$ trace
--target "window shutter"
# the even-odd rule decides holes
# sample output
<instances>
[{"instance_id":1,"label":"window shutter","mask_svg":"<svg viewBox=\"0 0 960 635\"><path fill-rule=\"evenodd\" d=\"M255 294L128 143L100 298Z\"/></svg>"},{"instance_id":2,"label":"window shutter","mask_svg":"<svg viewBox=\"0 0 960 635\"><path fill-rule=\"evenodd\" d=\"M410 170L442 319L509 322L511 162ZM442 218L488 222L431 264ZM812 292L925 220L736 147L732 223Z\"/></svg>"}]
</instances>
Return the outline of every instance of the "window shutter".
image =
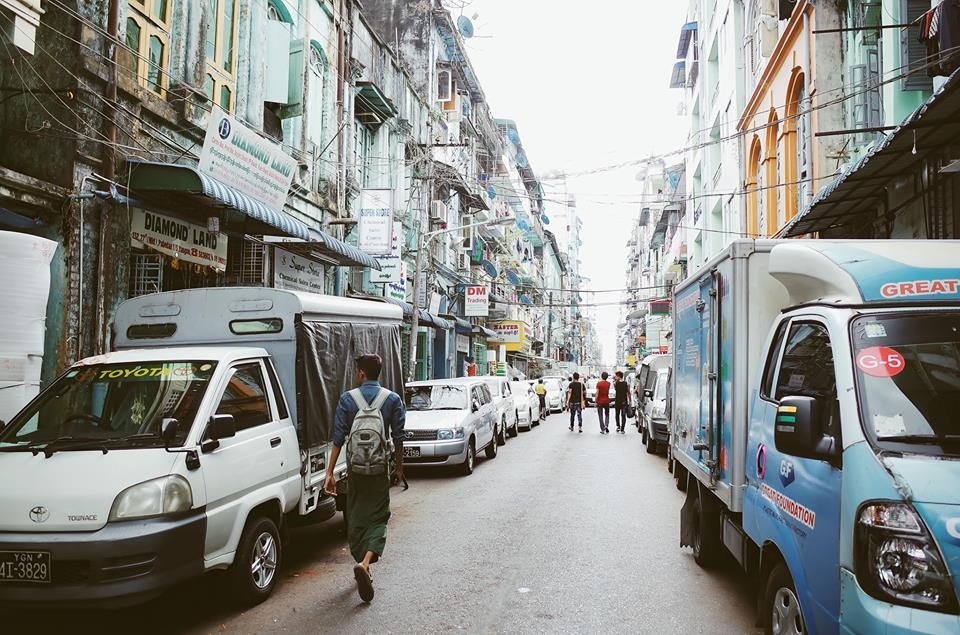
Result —
<instances>
[{"instance_id":1,"label":"window shutter","mask_svg":"<svg viewBox=\"0 0 960 635\"><path fill-rule=\"evenodd\" d=\"M882 102L882 95L880 85L882 81L880 66L880 53L878 49L872 48L867 51L867 68L866 79L868 92L866 93L867 101L866 105L867 109L867 119L869 127L879 127L883 125L884 121Z\"/></svg>"},{"instance_id":2,"label":"window shutter","mask_svg":"<svg viewBox=\"0 0 960 635\"><path fill-rule=\"evenodd\" d=\"M852 127L858 129L867 127L867 103L868 99L866 89L867 65L851 65L852 91Z\"/></svg>"},{"instance_id":3,"label":"window shutter","mask_svg":"<svg viewBox=\"0 0 960 635\"><path fill-rule=\"evenodd\" d=\"M919 23L901 31L901 67L907 75L901 79L901 88L908 91L921 90L932 90L932 79L927 73L926 69L928 53L925 45L919 41L920 27ZM911 24L919 18L930 9L930 0L900 0L901 22Z\"/></svg>"}]
</instances>

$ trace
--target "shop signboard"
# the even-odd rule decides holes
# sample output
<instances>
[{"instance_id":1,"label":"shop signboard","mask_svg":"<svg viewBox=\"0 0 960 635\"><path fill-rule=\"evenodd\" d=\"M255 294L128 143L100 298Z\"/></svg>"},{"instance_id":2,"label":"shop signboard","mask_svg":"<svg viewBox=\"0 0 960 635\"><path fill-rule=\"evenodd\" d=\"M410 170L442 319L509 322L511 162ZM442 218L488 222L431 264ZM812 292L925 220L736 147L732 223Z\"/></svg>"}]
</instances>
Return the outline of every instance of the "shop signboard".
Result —
<instances>
[{"instance_id":1,"label":"shop signboard","mask_svg":"<svg viewBox=\"0 0 960 635\"><path fill-rule=\"evenodd\" d=\"M456 348L457 352L468 353L470 348L469 336L461 334L456 334Z\"/></svg>"},{"instance_id":2,"label":"shop signboard","mask_svg":"<svg viewBox=\"0 0 960 635\"><path fill-rule=\"evenodd\" d=\"M467 285L465 288L465 310L464 315L467 317L487 317L489 313L489 288L485 285Z\"/></svg>"},{"instance_id":3,"label":"shop signboard","mask_svg":"<svg viewBox=\"0 0 960 635\"><path fill-rule=\"evenodd\" d=\"M273 275L275 288L323 294L325 290L324 277L324 270L322 265L308 258L273 247Z\"/></svg>"},{"instance_id":4,"label":"shop signboard","mask_svg":"<svg viewBox=\"0 0 960 635\"><path fill-rule=\"evenodd\" d=\"M210 115L203 147L201 151L198 168L200 172L255 199L274 210L282 210L297 166L296 160L283 152L282 147L264 138L219 108L215 106Z\"/></svg>"},{"instance_id":5,"label":"shop signboard","mask_svg":"<svg viewBox=\"0 0 960 635\"><path fill-rule=\"evenodd\" d=\"M391 202L393 190L364 189L361 193L361 200L358 218L358 248L365 253L372 255L391 255L394 226L392 206Z\"/></svg>"},{"instance_id":6,"label":"shop signboard","mask_svg":"<svg viewBox=\"0 0 960 635\"><path fill-rule=\"evenodd\" d=\"M531 329L525 322L508 320L493 323L490 328L498 334L498 341L504 344L507 352L529 352L531 339Z\"/></svg>"},{"instance_id":7,"label":"shop signboard","mask_svg":"<svg viewBox=\"0 0 960 635\"><path fill-rule=\"evenodd\" d=\"M370 269L370 279L371 283L379 284L396 283L401 281L402 258L401 251L401 243L400 238L403 234L403 228L401 222L395 222L393 226L391 244L391 252L387 255L375 256L375 260L380 264L381 269L378 271Z\"/></svg>"},{"instance_id":8,"label":"shop signboard","mask_svg":"<svg viewBox=\"0 0 960 635\"><path fill-rule=\"evenodd\" d=\"M399 262L399 271L398 280L384 284L384 296L393 300L406 301L406 286L405 263Z\"/></svg>"},{"instance_id":9,"label":"shop signboard","mask_svg":"<svg viewBox=\"0 0 960 635\"><path fill-rule=\"evenodd\" d=\"M136 248L147 248L182 261L207 266L219 271L225 271L227 256L227 238L225 234L209 232L206 227L138 208L131 208L130 245Z\"/></svg>"}]
</instances>

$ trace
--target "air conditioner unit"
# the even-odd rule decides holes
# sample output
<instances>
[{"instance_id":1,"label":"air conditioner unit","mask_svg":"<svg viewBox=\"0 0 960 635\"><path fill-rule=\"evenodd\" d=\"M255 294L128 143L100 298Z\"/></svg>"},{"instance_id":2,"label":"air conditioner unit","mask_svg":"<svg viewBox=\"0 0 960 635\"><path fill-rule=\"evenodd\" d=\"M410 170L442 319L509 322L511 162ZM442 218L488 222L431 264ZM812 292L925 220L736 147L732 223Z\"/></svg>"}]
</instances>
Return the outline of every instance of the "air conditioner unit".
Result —
<instances>
[{"instance_id":1,"label":"air conditioner unit","mask_svg":"<svg viewBox=\"0 0 960 635\"><path fill-rule=\"evenodd\" d=\"M678 281L679 275L676 271L668 271L663 274L663 278L664 284L670 285L674 284Z\"/></svg>"},{"instance_id":2,"label":"air conditioner unit","mask_svg":"<svg viewBox=\"0 0 960 635\"><path fill-rule=\"evenodd\" d=\"M464 272L469 271L470 267L470 259L468 254L464 253L458 253L457 256L457 267L458 271Z\"/></svg>"},{"instance_id":3,"label":"air conditioner unit","mask_svg":"<svg viewBox=\"0 0 960 635\"><path fill-rule=\"evenodd\" d=\"M432 201L430 209L430 220L439 223L447 223L447 213L448 209L446 204L441 201Z\"/></svg>"}]
</instances>

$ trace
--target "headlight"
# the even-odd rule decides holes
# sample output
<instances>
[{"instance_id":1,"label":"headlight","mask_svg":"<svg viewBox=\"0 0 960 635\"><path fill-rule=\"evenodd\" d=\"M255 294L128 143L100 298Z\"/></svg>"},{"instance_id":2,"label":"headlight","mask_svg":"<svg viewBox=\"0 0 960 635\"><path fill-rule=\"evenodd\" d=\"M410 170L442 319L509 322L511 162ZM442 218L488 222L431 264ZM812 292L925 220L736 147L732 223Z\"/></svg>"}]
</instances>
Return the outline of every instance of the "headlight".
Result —
<instances>
[{"instance_id":1,"label":"headlight","mask_svg":"<svg viewBox=\"0 0 960 635\"><path fill-rule=\"evenodd\" d=\"M192 493L189 483L180 475L171 475L132 486L121 492L116 498L111 508L108 521L135 519L187 511L192 507Z\"/></svg>"},{"instance_id":2,"label":"headlight","mask_svg":"<svg viewBox=\"0 0 960 635\"><path fill-rule=\"evenodd\" d=\"M651 419L665 419L665 408L661 406L653 406L651 409Z\"/></svg>"},{"instance_id":3,"label":"headlight","mask_svg":"<svg viewBox=\"0 0 960 635\"><path fill-rule=\"evenodd\" d=\"M437 435L437 440L447 440L460 439L464 437L464 429L461 427L450 429L442 429L438 430Z\"/></svg>"},{"instance_id":4,"label":"headlight","mask_svg":"<svg viewBox=\"0 0 960 635\"><path fill-rule=\"evenodd\" d=\"M867 593L880 600L913 607L952 613L957 613L957 599L946 567L935 541L912 506L898 502L874 502L863 507L858 517L855 547L855 568L858 582Z\"/></svg>"}]
</instances>

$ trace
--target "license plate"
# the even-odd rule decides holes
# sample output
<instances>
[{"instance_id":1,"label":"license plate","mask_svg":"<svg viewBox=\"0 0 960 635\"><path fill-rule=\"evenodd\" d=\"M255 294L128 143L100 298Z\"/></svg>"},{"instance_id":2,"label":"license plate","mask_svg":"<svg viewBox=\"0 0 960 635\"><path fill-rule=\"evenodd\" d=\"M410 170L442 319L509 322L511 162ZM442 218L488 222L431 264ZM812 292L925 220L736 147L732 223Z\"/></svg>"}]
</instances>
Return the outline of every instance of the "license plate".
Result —
<instances>
[{"instance_id":1,"label":"license plate","mask_svg":"<svg viewBox=\"0 0 960 635\"><path fill-rule=\"evenodd\" d=\"M419 458L421 455L421 449L418 447L403 447L403 456L406 458Z\"/></svg>"},{"instance_id":2,"label":"license plate","mask_svg":"<svg viewBox=\"0 0 960 635\"><path fill-rule=\"evenodd\" d=\"M0 582L23 582L46 583L51 582L51 564L49 552L17 551L0 551Z\"/></svg>"}]
</instances>

